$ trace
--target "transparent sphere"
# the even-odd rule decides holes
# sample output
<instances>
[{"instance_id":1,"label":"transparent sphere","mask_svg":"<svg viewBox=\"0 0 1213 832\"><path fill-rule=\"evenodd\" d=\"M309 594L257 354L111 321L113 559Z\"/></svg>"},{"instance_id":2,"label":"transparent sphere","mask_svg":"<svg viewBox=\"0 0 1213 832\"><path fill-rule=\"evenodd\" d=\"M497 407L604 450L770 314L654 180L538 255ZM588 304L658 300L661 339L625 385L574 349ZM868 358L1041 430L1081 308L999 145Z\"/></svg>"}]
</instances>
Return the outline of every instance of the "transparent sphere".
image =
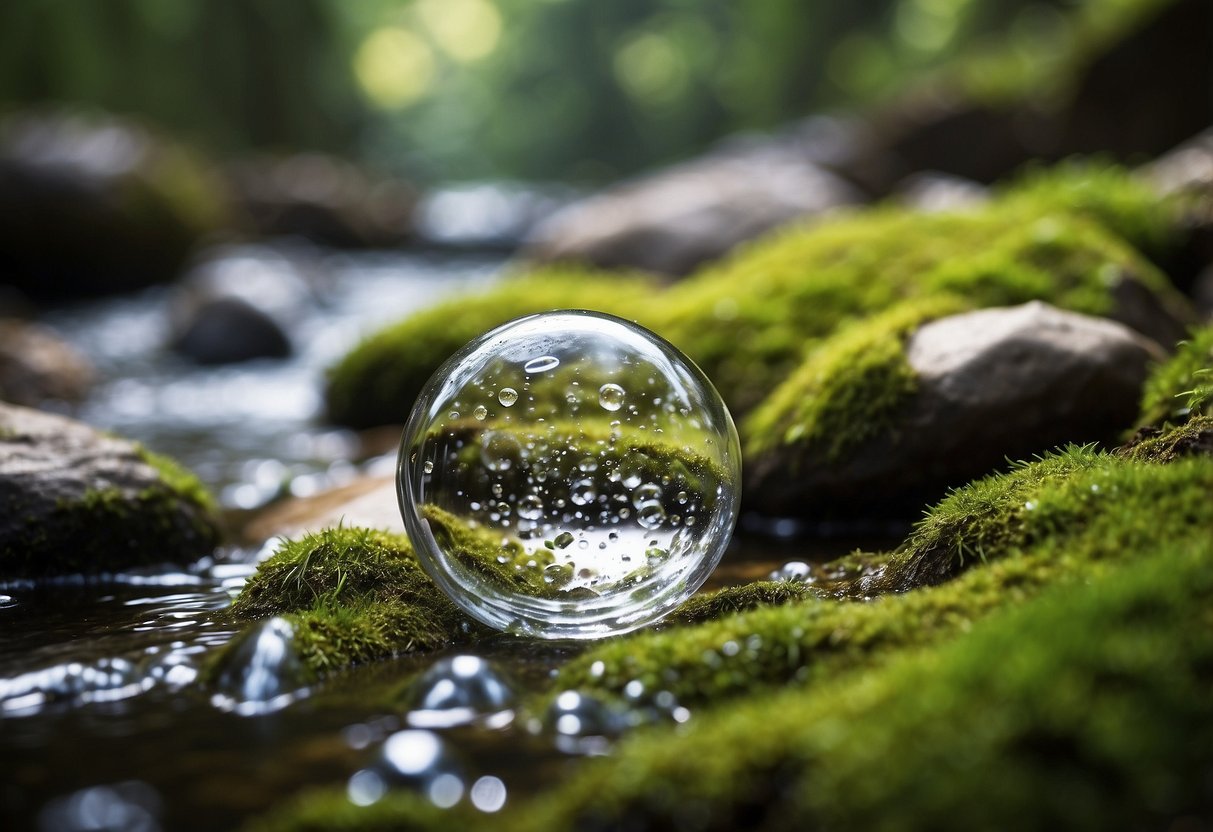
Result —
<instances>
[{"instance_id":1,"label":"transparent sphere","mask_svg":"<svg viewBox=\"0 0 1213 832\"><path fill-rule=\"evenodd\" d=\"M423 568L450 597L473 617L499 629L550 638L595 638L638 628L669 613L702 585L726 549L738 514L741 462L737 432L722 399L702 372L673 346L647 330L619 318L587 311L559 311L518 318L469 343L437 370L417 402L400 443L397 484L404 522Z\"/></svg>"}]
</instances>

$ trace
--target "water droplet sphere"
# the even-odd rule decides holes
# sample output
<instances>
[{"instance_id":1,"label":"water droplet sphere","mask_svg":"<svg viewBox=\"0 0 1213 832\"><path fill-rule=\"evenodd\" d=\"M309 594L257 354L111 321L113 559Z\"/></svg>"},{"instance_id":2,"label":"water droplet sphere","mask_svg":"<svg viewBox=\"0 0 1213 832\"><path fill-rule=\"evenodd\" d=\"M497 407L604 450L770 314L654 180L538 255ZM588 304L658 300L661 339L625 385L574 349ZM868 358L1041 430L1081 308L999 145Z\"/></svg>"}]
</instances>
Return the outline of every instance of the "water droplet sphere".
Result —
<instances>
[{"instance_id":1,"label":"water droplet sphere","mask_svg":"<svg viewBox=\"0 0 1213 832\"><path fill-rule=\"evenodd\" d=\"M704 583L728 545L739 509L741 463L737 432L722 399L702 372L673 346L647 330L619 318L587 311L558 311L518 318L476 339L451 357L434 375L417 401L400 444L397 485L405 525L424 570L468 614L495 628L546 638L596 638L635 629L667 615Z\"/></svg>"}]
</instances>

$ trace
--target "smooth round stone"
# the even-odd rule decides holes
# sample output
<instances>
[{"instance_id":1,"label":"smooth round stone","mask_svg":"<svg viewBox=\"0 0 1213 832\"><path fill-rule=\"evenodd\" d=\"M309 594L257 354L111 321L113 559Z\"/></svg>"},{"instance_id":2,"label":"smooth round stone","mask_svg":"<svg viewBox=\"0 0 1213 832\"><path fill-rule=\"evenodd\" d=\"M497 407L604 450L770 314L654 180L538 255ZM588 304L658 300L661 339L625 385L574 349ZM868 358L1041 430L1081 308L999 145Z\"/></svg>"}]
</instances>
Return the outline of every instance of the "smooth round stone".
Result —
<instances>
[{"instance_id":1,"label":"smooth round stone","mask_svg":"<svg viewBox=\"0 0 1213 832\"><path fill-rule=\"evenodd\" d=\"M595 638L636 629L667 615L702 585L721 558L734 529L740 496L740 451L735 426L720 396L700 370L669 343L637 325L615 317L584 311L559 311L524 317L503 325L466 345L435 373L415 405L401 442L397 482L404 522L424 570L467 613L495 628L547 638Z\"/></svg>"}]
</instances>

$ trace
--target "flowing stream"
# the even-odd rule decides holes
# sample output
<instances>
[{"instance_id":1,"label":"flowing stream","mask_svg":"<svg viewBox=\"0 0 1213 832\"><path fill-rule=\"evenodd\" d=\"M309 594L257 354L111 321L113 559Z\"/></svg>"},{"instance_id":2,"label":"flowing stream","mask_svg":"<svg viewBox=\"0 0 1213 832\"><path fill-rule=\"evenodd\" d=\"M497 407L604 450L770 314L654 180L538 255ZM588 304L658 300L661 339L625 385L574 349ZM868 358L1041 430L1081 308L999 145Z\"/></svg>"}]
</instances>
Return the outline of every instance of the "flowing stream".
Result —
<instances>
[{"instance_id":1,"label":"flowing stream","mask_svg":"<svg viewBox=\"0 0 1213 832\"><path fill-rule=\"evenodd\" d=\"M278 691L283 634L272 621L245 637L249 672L234 681L199 679L203 656L239 634L217 616L266 553L229 546L193 565L44 583L0 583L0 813L7 829L132 830L231 828L314 784L344 787L353 802L370 803L390 788L415 788L441 806L464 800L487 812L557 779L569 757L608 752L613 737L638 720L695 718L672 701L630 715L611 713L575 693L560 698L551 718L523 720L513 710L521 696L544 687L551 674L576 648L501 637L475 645L473 659L450 654L405 658L356 669L309 690ZM168 288L60 309L42 319L92 359L101 382L74 415L176 457L197 472L231 511L247 511L287 495L307 495L350 480L364 471L390 472L394 455L366 456L358 435L321 424L323 370L367 332L456 292L488 284L501 271L500 257L443 254L341 255L242 248L229 251L223 264L242 283L264 292L289 313L293 358L217 368L196 368L164 350L172 298ZM713 584L763 577L784 560L840 554L855 542L819 545L806 556L804 544L738 540Z\"/></svg>"}]
</instances>

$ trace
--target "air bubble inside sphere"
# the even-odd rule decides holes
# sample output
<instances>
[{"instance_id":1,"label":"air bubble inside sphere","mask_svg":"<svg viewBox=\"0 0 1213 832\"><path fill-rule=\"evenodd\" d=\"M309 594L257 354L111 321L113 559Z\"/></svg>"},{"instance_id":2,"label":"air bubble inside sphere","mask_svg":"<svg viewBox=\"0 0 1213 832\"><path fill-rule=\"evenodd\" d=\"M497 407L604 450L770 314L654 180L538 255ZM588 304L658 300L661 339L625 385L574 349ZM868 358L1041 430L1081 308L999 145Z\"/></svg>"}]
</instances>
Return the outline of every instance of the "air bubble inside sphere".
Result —
<instances>
[{"instance_id":1,"label":"air bubble inside sphere","mask_svg":"<svg viewBox=\"0 0 1213 832\"><path fill-rule=\"evenodd\" d=\"M550 638L595 638L638 628L672 611L699 588L720 560L735 526L740 495L741 458L736 430L722 399L701 371L671 345L645 329L616 317L584 311L559 311L516 319L471 342L440 367L420 396L401 440L397 485L404 522L423 568L455 602L477 619L499 629Z\"/></svg>"}]
</instances>

